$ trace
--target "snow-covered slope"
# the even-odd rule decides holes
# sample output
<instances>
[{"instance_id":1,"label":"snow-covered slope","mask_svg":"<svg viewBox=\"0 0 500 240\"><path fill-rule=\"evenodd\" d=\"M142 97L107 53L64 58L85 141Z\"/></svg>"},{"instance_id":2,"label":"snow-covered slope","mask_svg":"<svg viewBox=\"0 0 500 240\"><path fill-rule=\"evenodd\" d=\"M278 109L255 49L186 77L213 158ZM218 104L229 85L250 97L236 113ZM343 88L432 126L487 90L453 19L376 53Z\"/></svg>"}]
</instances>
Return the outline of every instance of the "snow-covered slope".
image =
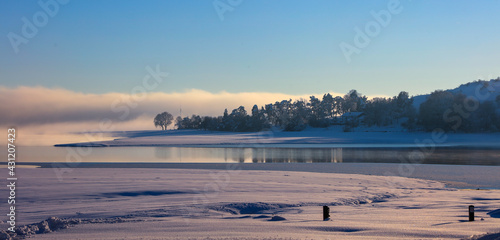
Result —
<instances>
[{"instance_id":1,"label":"snow-covered slope","mask_svg":"<svg viewBox=\"0 0 500 240\"><path fill-rule=\"evenodd\" d=\"M480 102L489 101L495 101L500 94L500 78L492 79L488 81L482 80L472 82L463 84L456 88L445 90L454 94L463 94L469 97L474 98ZM430 94L424 95L413 96L413 104L417 110L422 103L426 101Z\"/></svg>"}]
</instances>

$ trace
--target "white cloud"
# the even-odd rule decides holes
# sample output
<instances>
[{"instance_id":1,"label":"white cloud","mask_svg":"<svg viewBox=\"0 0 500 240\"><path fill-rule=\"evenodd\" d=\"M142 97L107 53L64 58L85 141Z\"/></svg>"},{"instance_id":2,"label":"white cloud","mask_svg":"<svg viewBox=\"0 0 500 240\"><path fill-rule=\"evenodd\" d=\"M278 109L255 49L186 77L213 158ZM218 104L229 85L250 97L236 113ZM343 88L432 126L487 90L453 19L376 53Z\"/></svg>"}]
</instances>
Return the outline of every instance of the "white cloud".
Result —
<instances>
[{"instance_id":1,"label":"white cloud","mask_svg":"<svg viewBox=\"0 0 500 240\"><path fill-rule=\"evenodd\" d=\"M222 115L225 108L229 111L243 105L249 111L254 104L261 106L283 100L309 99L311 95L322 98L323 94L290 95L281 93L255 92L230 93L226 92L212 93L202 90L194 89L179 93L170 93L152 92L143 96L120 93L88 94L58 88L54 89L43 87L26 87L8 88L0 86L0 110L1 114L0 125L5 128L14 126L18 128L18 132L23 145L50 145L63 142L98 140L82 138L82 135L74 135L60 134L71 132L141 130L150 130L155 129L151 119L159 112L167 111L178 117L180 108L182 108L182 116L189 116L193 114L213 116ZM330 93L335 96L344 94ZM64 137L68 140L61 141Z\"/></svg>"},{"instance_id":2,"label":"white cloud","mask_svg":"<svg viewBox=\"0 0 500 240\"><path fill-rule=\"evenodd\" d=\"M4 104L0 105L0 110L3 114L0 120L0 125L17 126L39 126L41 130L46 126L59 125L58 129L64 130L75 129L71 127L65 127L63 124L77 126L80 130L85 124L92 123L97 124L102 121L111 122L122 130L135 129L149 129L153 127L151 119L159 112L167 111L178 117L181 107L183 116L188 116L193 114L214 116L222 114L226 107L229 111L243 105L248 111L255 103L259 106L287 99L298 99L303 98L308 99L310 95L294 95L278 93L256 92L230 93L226 92L212 93L195 89L180 93L168 93L154 92L143 95L133 95L120 93L90 94L81 93L63 89L53 89L42 87L20 87L12 89L0 86L0 101Z\"/></svg>"}]
</instances>

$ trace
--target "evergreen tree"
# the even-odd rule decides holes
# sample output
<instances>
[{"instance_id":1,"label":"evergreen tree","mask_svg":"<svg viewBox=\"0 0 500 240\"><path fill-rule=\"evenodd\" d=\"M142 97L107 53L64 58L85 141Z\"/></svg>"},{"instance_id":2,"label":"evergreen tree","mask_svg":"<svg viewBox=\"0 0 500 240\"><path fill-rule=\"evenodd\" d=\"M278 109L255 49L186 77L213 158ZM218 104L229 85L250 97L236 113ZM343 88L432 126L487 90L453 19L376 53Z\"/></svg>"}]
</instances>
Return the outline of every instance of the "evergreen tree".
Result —
<instances>
[{"instance_id":1,"label":"evergreen tree","mask_svg":"<svg viewBox=\"0 0 500 240\"><path fill-rule=\"evenodd\" d=\"M427 100L420 105L418 120L420 125L427 131L431 131L437 128L440 128L446 131L450 131L452 129L452 125L450 124L452 117L457 116L448 116L447 120L446 122L444 117L445 111L452 108L454 101L454 97L452 93L446 91L438 90L430 94Z\"/></svg>"}]
</instances>

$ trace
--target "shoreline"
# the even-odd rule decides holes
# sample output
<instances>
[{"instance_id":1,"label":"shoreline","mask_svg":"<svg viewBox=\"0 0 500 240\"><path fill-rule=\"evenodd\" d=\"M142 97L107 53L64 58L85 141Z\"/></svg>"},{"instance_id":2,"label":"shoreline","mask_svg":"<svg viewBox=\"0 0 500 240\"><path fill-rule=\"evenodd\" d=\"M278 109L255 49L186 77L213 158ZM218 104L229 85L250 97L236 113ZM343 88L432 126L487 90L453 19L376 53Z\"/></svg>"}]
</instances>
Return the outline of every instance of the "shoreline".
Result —
<instances>
[{"instance_id":1,"label":"shoreline","mask_svg":"<svg viewBox=\"0 0 500 240\"><path fill-rule=\"evenodd\" d=\"M52 147L93 147L97 148L104 147L116 148L125 147L165 147L188 148L285 148L315 148L319 149L342 148L365 149L419 149L423 148L414 144L385 144L363 143L341 144L329 144L325 143L309 144L303 144L299 143L293 144L254 144L250 143L246 144L226 144L228 143L220 144L155 144L148 145L140 144L131 144L109 145L98 143L91 142L87 143L79 143L57 144ZM479 150L483 149L485 150L492 149L490 150L500 149L500 145L493 144L489 145L485 144L472 145L452 144L441 144L439 145L435 145L434 148L447 149L468 149Z\"/></svg>"},{"instance_id":2,"label":"shoreline","mask_svg":"<svg viewBox=\"0 0 500 240\"><path fill-rule=\"evenodd\" d=\"M67 143L55 144L56 147L137 147L141 146L148 147L157 147L161 146L170 147L285 147L302 148L341 147L345 148L352 147L405 147L410 148L429 147L500 148L500 133L467 133L403 132L344 132L337 129L311 129L298 132L271 131L261 132L220 132L197 130L142 131L116 132L103 133L108 134L116 139L108 141L83 141L78 143Z\"/></svg>"}]
</instances>

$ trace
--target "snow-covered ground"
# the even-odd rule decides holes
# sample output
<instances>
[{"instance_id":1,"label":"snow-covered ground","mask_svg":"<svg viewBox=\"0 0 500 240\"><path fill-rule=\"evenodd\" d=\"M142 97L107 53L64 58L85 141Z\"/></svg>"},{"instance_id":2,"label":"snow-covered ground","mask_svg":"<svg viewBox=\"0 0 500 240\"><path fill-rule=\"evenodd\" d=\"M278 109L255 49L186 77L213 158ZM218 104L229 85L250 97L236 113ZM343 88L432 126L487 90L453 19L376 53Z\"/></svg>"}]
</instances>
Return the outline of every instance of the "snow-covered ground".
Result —
<instances>
[{"instance_id":1,"label":"snow-covered ground","mask_svg":"<svg viewBox=\"0 0 500 240\"><path fill-rule=\"evenodd\" d=\"M253 239L427 239L458 239L486 233L499 231L500 219L500 190L460 190L444 187L443 183L433 181L398 177L373 176L353 174L276 171L254 171L240 170L237 165L229 165L227 170L173 169L132 169L109 168L73 169L60 181L53 169L18 169L17 210L18 224L22 225L39 222L52 216L73 219L74 226L49 233L35 235L34 239L222 239L232 238ZM322 205L331 206L331 221L322 221ZM471 204L476 206L476 221L468 222L468 208ZM287 219L282 221L271 221L274 215ZM0 188L0 196L7 196L6 188ZM0 173L7 176L6 169L1 169ZM7 217L3 214L1 220L5 222Z\"/></svg>"},{"instance_id":2,"label":"snow-covered ground","mask_svg":"<svg viewBox=\"0 0 500 240\"><path fill-rule=\"evenodd\" d=\"M186 146L243 147L324 147L422 147L457 146L484 147L500 147L500 133L465 134L432 132L403 132L398 128L357 128L355 132L343 132L340 126L334 126L327 129L310 128L304 131L298 132L271 131L246 133L224 132L216 132L197 130L144 131L126 132L119 132L113 133L116 139L109 141L84 142L71 144L63 143L57 146Z\"/></svg>"},{"instance_id":3,"label":"snow-covered ground","mask_svg":"<svg viewBox=\"0 0 500 240\"><path fill-rule=\"evenodd\" d=\"M230 164L220 165L231 169L192 169L196 164L178 169L161 169L162 165L148 168L97 168L80 163L79 168L73 168L64 173L64 178L58 178L57 168L18 169L18 225L33 224L24 231L57 228L56 232L34 235L35 239L261 239L444 239L459 239L487 233L500 231L500 190L471 190L448 188L441 182L413 178L352 174L356 173L373 174L359 169L375 168L377 164L358 166L349 174L321 169L286 169L299 164L250 164L246 165ZM343 132L339 126L326 129L308 129L302 132L285 132L233 133L198 131L142 131L113 133L116 140L70 144L63 146L119 146L290 147L415 147L428 148L444 146L489 147L499 148L500 134L452 134L403 132L399 129L358 129L354 132ZM430 175L446 175L446 171L440 172L426 166L418 166L409 177L419 177L419 173ZM474 175L482 180L469 183L469 187L474 185L489 186L481 181L488 178L492 171L482 171L480 166L475 166L479 173ZM444 180L453 186L459 186L462 181L454 176L428 179ZM324 205L330 206L332 213L331 221L322 221L322 209ZM476 207L476 221L469 223L467 211L470 204ZM7 196L6 188L0 188L0 196ZM319 163L304 168L325 167ZM470 169L463 169L466 175ZM0 173L6 175L3 168Z\"/></svg>"}]
</instances>

